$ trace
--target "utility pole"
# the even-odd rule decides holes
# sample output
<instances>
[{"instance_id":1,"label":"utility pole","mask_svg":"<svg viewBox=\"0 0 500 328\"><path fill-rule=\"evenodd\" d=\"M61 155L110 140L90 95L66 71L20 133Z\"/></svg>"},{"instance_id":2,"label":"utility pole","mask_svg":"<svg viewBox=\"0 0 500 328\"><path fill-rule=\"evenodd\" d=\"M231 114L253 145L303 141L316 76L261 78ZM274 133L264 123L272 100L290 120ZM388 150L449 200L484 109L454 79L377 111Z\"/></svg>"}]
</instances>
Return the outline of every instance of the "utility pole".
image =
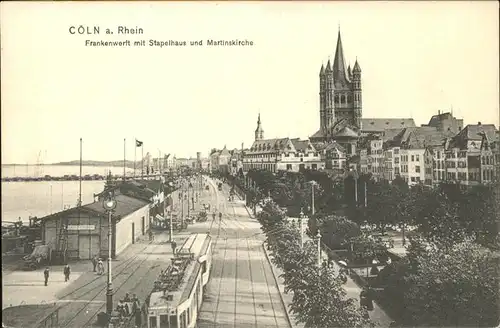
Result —
<instances>
[{"instance_id":1,"label":"utility pole","mask_svg":"<svg viewBox=\"0 0 500 328\"><path fill-rule=\"evenodd\" d=\"M365 187L364 194L364 204L366 208L367 206L367 183L365 180L364 187Z\"/></svg>"}]
</instances>

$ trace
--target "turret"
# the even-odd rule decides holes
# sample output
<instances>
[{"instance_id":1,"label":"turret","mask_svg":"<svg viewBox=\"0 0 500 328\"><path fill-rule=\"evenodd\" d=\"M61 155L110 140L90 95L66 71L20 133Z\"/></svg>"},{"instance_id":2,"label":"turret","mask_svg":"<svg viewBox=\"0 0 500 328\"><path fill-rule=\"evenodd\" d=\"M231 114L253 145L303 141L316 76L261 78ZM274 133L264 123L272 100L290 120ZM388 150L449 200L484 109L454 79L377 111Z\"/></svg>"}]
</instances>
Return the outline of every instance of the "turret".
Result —
<instances>
[{"instance_id":1,"label":"turret","mask_svg":"<svg viewBox=\"0 0 500 328\"><path fill-rule=\"evenodd\" d=\"M349 80L352 80L352 73L350 65L349 64L347 71Z\"/></svg>"},{"instance_id":2,"label":"turret","mask_svg":"<svg viewBox=\"0 0 500 328\"><path fill-rule=\"evenodd\" d=\"M262 129L260 117L260 112L258 116L257 127L255 131L255 141L262 140L264 139L264 130Z\"/></svg>"}]
</instances>

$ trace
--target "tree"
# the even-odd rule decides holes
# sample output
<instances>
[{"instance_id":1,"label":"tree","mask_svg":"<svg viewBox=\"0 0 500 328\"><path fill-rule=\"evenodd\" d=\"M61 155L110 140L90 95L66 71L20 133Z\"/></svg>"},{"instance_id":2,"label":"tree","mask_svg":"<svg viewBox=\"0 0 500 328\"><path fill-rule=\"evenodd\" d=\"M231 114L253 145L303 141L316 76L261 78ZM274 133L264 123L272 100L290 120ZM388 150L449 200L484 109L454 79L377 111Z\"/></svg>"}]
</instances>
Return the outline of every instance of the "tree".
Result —
<instances>
[{"instance_id":1,"label":"tree","mask_svg":"<svg viewBox=\"0 0 500 328\"><path fill-rule=\"evenodd\" d=\"M499 322L499 277L498 262L491 252L486 251L473 243L466 242L455 245L452 249L433 247L427 253L418 257L419 264L418 271L407 276L409 287L405 294L406 317L409 325L436 326L496 326Z\"/></svg>"},{"instance_id":2,"label":"tree","mask_svg":"<svg viewBox=\"0 0 500 328\"><path fill-rule=\"evenodd\" d=\"M323 216L318 216L309 221L309 234L314 237L317 233L317 226L319 226L322 236L322 240L330 249L338 249L347 245L351 238L361 235L361 229L357 224L349 220L344 216L333 215Z\"/></svg>"},{"instance_id":3,"label":"tree","mask_svg":"<svg viewBox=\"0 0 500 328\"><path fill-rule=\"evenodd\" d=\"M346 297L346 293L342 286L342 282L333 269L324 263L320 269L310 266L300 271L300 276L296 279L300 280L302 288L294 290L293 302L290 306L291 311L296 314L298 323L305 323L307 327L374 327L373 323L368 319L364 318L361 311L357 306L354 299L350 299Z\"/></svg>"}]
</instances>

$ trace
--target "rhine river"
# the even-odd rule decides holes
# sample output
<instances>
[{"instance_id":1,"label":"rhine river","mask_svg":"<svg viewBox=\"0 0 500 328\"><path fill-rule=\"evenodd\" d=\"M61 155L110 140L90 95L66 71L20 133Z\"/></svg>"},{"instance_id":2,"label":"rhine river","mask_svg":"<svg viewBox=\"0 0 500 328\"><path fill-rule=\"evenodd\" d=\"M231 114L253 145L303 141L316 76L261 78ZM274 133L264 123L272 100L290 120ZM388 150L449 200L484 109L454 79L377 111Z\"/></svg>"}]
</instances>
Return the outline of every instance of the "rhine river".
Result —
<instances>
[{"instance_id":1,"label":"rhine river","mask_svg":"<svg viewBox=\"0 0 500 328\"><path fill-rule=\"evenodd\" d=\"M28 222L29 216L35 216L40 217L63 210L65 206L75 207L77 203L79 190L79 181L36 181L34 182L2 182L1 197L2 221L17 221L20 216L23 221ZM34 177L48 175L52 176L79 175L79 166L44 166L40 167L34 165L2 166L2 177ZM93 194L103 191L105 181L82 181L82 204L93 202ZM109 167L82 166L82 175L90 174L89 175L95 174L106 175L110 170L113 175L123 174L123 168L117 167ZM133 169L127 169L127 174L133 173Z\"/></svg>"}]
</instances>

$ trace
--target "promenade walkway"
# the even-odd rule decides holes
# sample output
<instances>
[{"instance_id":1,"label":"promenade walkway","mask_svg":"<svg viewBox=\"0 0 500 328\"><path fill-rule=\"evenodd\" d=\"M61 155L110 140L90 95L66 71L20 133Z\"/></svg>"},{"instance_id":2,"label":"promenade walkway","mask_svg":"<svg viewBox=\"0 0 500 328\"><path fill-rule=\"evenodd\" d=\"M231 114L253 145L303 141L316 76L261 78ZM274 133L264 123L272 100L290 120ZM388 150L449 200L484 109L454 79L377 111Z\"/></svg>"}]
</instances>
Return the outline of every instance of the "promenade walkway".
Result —
<instances>
[{"instance_id":1,"label":"promenade walkway","mask_svg":"<svg viewBox=\"0 0 500 328\"><path fill-rule=\"evenodd\" d=\"M371 319L377 327L389 327L392 320L374 301L374 310L369 313ZM284 294L284 280L279 277L283 272L270 261L274 274L279 286L280 293L284 302L288 308L292 301L293 294ZM358 305L360 304L359 296L361 292L362 288L359 286L349 277L344 287L348 296L346 297L355 299ZM294 315L289 313L290 320L295 328L303 328L305 324L296 324L295 321ZM340 267L337 262L333 262L334 268L338 274ZM323 260L328 260L328 256L323 250L321 256ZM312 240L305 233L304 235L305 241ZM253 217L252 209L247 208L249 215ZM261 208L257 206L257 213L261 212ZM269 256L266 249L266 256Z\"/></svg>"}]
</instances>

